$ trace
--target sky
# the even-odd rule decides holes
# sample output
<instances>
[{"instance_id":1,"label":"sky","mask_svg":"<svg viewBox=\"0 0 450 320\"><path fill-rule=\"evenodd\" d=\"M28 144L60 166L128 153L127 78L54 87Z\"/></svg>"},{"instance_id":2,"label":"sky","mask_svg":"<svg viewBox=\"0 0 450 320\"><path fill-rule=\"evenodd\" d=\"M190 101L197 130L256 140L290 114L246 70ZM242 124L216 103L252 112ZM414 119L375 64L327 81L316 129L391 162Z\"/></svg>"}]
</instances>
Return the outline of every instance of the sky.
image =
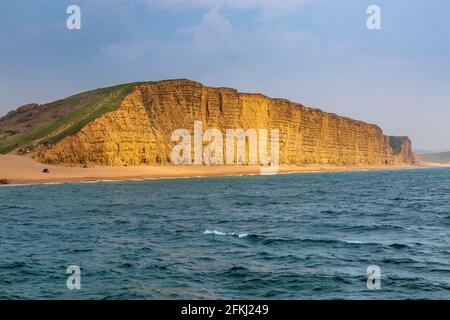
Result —
<instances>
[{"instance_id":1,"label":"sky","mask_svg":"<svg viewBox=\"0 0 450 320\"><path fill-rule=\"evenodd\" d=\"M45 103L87 90L121 83L181 78L196 80L206 85L231 87L243 92L259 92L271 97L286 98L302 104L379 125L387 135L406 135L412 138L414 148L438 151L450 150L450 1L446 0L166 0L25 0L13 0L0 3L0 116L25 103ZM81 30L69 30L66 25L68 6L75 4L81 8ZM369 5L378 5L381 13L381 30L368 30L366 23L369 15L366 11Z\"/></svg>"}]
</instances>

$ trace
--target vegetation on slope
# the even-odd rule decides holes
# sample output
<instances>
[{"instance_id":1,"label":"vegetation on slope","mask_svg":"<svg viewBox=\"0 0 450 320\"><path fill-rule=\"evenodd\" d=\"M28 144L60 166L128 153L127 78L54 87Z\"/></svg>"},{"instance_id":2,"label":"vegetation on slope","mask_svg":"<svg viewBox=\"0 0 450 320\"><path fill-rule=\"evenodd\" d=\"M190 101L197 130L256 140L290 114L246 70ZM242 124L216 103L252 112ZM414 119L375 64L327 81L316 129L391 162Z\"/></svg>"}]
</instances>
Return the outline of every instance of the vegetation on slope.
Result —
<instances>
[{"instance_id":1,"label":"vegetation on slope","mask_svg":"<svg viewBox=\"0 0 450 320\"><path fill-rule=\"evenodd\" d=\"M112 87L98 89L82 93L44 105L31 104L20 107L17 110L9 112L6 116L0 118L0 153L7 153L16 149L26 148L39 143L55 143L67 136L77 132L88 123L105 113L116 110L125 96L130 93L135 86L140 83L133 83L119 85Z\"/></svg>"},{"instance_id":2,"label":"vegetation on slope","mask_svg":"<svg viewBox=\"0 0 450 320\"><path fill-rule=\"evenodd\" d=\"M439 152L441 153L437 153L427 154L421 155L421 157L424 161L441 163L450 162L450 152Z\"/></svg>"}]
</instances>

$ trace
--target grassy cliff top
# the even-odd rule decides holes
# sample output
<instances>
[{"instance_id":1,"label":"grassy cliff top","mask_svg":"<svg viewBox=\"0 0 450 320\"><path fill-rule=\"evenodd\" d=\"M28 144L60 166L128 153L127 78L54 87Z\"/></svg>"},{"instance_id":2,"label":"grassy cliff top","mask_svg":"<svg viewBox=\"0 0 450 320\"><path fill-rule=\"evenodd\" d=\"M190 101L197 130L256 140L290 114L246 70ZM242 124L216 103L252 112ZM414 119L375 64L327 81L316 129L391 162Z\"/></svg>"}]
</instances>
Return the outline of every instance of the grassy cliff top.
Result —
<instances>
[{"instance_id":1,"label":"grassy cliff top","mask_svg":"<svg viewBox=\"0 0 450 320\"><path fill-rule=\"evenodd\" d=\"M41 105L35 104L30 104L22 106L0 118L0 153L7 153L17 149L25 148L38 143L54 143L69 135L73 134L77 132L88 123L105 113L116 110L120 105L124 97L131 92L138 83L129 83L106 88L101 88L74 95L64 99Z\"/></svg>"},{"instance_id":2,"label":"grassy cliff top","mask_svg":"<svg viewBox=\"0 0 450 320\"><path fill-rule=\"evenodd\" d=\"M450 162L450 151L448 152L444 152L427 154L421 155L421 158L426 161L431 162L436 162L441 163Z\"/></svg>"}]
</instances>

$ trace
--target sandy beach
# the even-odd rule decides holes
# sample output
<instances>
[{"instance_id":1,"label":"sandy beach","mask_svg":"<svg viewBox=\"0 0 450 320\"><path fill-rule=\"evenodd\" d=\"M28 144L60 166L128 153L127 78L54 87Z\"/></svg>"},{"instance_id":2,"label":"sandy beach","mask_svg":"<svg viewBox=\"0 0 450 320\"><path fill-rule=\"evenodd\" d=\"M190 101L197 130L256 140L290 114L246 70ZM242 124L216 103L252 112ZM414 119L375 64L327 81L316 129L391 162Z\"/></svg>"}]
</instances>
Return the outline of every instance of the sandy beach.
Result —
<instances>
[{"instance_id":1,"label":"sandy beach","mask_svg":"<svg viewBox=\"0 0 450 320\"><path fill-rule=\"evenodd\" d=\"M218 176L245 175L260 174L260 166L254 166L155 166L123 167L105 167L83 168L56 166L39 163L33 159L25 156L13 155L0 155L0 183L7 184L47 183L56 182L75 182L105 180L118 180L172 178ZM405 169L412 168L429 167L450 166L449 164L443 165L425 163L418 166L398 165L400 166L336 166L332 165L326 166L280 166L278 173L323 172L348 171L383 170ZM49 169L48 173L42 172L44 168Z\"/></svg>"}]
</instances>

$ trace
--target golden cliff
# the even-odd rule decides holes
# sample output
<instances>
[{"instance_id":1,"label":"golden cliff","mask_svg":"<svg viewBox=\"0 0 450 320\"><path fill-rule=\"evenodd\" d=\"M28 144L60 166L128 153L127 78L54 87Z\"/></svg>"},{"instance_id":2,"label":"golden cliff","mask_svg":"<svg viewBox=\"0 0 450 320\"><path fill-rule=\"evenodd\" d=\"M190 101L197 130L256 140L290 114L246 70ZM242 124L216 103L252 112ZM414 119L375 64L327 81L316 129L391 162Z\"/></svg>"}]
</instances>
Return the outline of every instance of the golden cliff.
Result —
<instances>
[{"instance_id":1,"label":"golden cliff","mask_svg":"<svg viewBox=\"0 0 450 320\"><path fill-rule=\"evenodd\" d=\"M117 110L107 113L84 126L79 132L65 138L51 146L40 148L35 155L40 160L47 163L77 166L93 166L100 165L113 166L136 165L171 165L171 151L176 142L171 142L171 135L174 130L182 128L193 130L194 121L202 121L204 130L211 128L217 128L221 130L238 128L245 129L252 128L279 129L280 137L280 163L300 165L316 164L359 165L384 165L406 163L411 164L415 162L410 140L405 137L387 137L377 126L328 113L282 99L272 99L260 94L244 94L228 88L210 88L189 80L169 80L138 85L133 92L126 96Z\"/></svg>"}]
</instances>

